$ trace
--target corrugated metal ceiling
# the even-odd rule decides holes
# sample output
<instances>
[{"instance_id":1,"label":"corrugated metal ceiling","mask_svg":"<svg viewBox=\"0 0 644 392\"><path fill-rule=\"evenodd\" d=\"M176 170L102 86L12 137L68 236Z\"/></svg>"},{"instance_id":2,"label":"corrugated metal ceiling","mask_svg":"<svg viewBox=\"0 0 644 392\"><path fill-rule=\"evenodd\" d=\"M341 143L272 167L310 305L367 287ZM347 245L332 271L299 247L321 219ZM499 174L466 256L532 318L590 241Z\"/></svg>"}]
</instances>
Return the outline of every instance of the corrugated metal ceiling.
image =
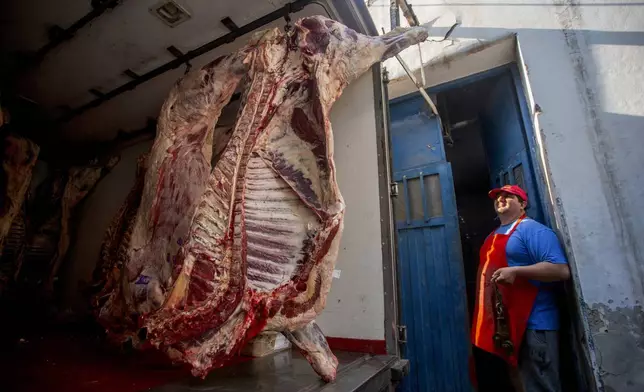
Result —
<instances>
[{"instance_id":1,"label":"corrugated metal ceiling","mask_svg":"<svg viewBox=\"0 0 644 392\"><path fill-rule=\"evenodd\" d=\"M242 26L284 6L289 0L245 0L223 1L199 0L174 0L191 13L191 18L178 26L171 28L151 14L148 9L160 0L122 0L117 6L107 11L77 32L74 37L50 51L38 66L23 73L17 84L19 93L44 107L54 119L64 113L64 107L78 107L96 98L90 88L104 93L133 80L122 72L129 69L141 75L176 58L166 49L172 45L184 53L231 32L220 20L228 16L238 26ZM129 131L144 127L148 118L156 118L159 109L171 86L185 72L185 67L179 67L76 117L61 126L61 137L73 140L111 140L121 130ZM54 25L66 28L92 10L89 0L23 0L19 2L9 1L0 3L0 44L3 50L34 52L48 42L47 29ZM224 45L191 61L192 67L199 67L219 56L239 48L247 40L246 35L229 44ZM303 10L292 15L292 19L319 14L337 18L330 2L320 1L307 5ZM282 27L285 21L281 19L261 28Z\"/></svg>"}]
</instances>

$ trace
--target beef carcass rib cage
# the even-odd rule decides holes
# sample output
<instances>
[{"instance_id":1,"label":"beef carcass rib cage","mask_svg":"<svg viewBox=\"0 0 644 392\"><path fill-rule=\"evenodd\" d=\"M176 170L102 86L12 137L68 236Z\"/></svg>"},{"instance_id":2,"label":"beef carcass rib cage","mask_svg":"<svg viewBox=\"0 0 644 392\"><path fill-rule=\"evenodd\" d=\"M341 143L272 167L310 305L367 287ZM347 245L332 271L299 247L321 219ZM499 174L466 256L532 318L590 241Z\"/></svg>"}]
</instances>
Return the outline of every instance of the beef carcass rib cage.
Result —
<instances>
[{"instance_id":1,"label":"beef carcass rib cage","mask_svg":"<svg viewBox=\"0 0 644 392\"><path fill-rule=\"evenodd\" d=\"M345 205L336 182L329 110L344 88L373 65L428 37L424 27L401 28L379 37L364 36L335 21L317 15L298 20L287 34L276 28L255 33L245 47L185 76L175 85L161 109L155 141L147 160L139 198L132 194L127 200L138 202L138 209L125 208L118 214L108 235L109 244L104 247L103 271L108 274L97 316L112 334L138 342L141 337L177 361L189 363L195 375L203 376L238 352L244 344L262 330L282 331L305 355L315 370L328 382L335 378L337 363L314 319L325 306L342 231ZM228 140L214 130L219 115L242 80L244 88L236 122ZM226 143L215 165L211 166L213 143Z\"/></svg>"},{"instance_id":2,"label":"beef carcass rib cage","mask_svg":"<svg viewBox=\"0 0 644 392\"><path fill-rule=\"evenodd\" d=\"M10 233L12 227L17 228L24 225L24 216L22 216L21 211L32 177L32 173L40 151L40 147L28 139L12 134L8 134L0 139L1 154L0 159L0 298L14 276L14 263L6 264L2 256L6 240L13 242Z\"/></svg>"}]
</instances>

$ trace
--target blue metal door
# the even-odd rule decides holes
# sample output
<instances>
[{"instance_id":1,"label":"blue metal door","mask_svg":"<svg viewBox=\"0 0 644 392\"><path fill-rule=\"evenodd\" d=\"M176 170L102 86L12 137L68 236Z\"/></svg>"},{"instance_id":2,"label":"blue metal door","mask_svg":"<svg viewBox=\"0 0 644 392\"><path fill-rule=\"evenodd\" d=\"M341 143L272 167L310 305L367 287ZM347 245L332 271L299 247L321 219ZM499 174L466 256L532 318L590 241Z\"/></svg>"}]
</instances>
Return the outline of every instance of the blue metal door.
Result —
<instances>
[{"instance_id":1,"label":"blue metal door","mask_svg":"<svg viewBox=\"0 0 644 392\"><path fill-rule=\"evenodd\" d=\"M532 163L528 155L526 133L524 129L518 100L512 74L508 72L501 75L487 98L488 103L481 116L481 120L483 131L483 141L487 155L488 165L491 177L492 187L497 187L508 184L515 184L521 186L528 194L530 201L526 214L537 221L543 222L543 212L539 201Z\"/></svg>"},{"instance_id":2,"label":"blue metal door","mask_svg":"<svg viewBox=\"0 0 644 392\"><path fill-rule=\"evenodd\" d=\"M396 226L401 312L401 321L406 329L406 341L401 348L405 358L410 359L410 374L400 388L405 391L422 391L459 392L472 390L468 370L469 345L468 321L461 250L451 166L446 160L440 123L431 113L422 99L418 97L391 102L391 141L393 178L398 190L393 199L394 217Z\"/></svg>"}]
</instances>

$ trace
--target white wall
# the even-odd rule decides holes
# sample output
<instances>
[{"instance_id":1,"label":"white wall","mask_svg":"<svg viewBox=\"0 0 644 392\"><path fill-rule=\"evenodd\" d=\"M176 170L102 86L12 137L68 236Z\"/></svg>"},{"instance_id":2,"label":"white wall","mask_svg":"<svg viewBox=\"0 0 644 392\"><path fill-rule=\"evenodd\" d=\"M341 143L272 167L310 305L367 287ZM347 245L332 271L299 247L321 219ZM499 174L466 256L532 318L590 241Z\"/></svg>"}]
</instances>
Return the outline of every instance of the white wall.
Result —
<instances>
[{"instance_id":1,"label":"white wall","mask_svg":"<svg viewBox=\"0 0 644 392\"><path fill-rule=\"evenodd\" d=\"M644 188L642 182L644 131L644 99L642 93L644 77L644 5L638 2L588 1L580 2L560 1L482 1L465 3L452 1L416 0L411 1L421 23L442 15L439 23L444 29L460 14L463 23L454 31L452 42L423 44L424 61L444 50L478 41L488 41L516 32L527 71L532 98L542 109L537 124L559 228L573 261L574 272L593 338L601 375L607 391L640 391L644 389L644 346L641 341L644 331L642 304L644 300ZM389 28L389 1L377 0L370 9L377 27ZM405 50L403 56L414 69L419 66L417 48ZM393 79L403 75L394 59L385 64ZM437 72L449 72L450 62L437 65Z\"/></svg>"},{"instance_id":2,"label":"white wall","mask_svg":"<svg viewBox=\"0 0 644 392\"><path fill-rule=\"evenodd\" d=\"M336 268L342 271L340 278L334 280L327 302L326 310L319 316L318 321L326 336L384 340L384 294L382 270L381 236L375 113L374 105L373 76L369 71L347 88L335 104L331 112L338 183L346 204L345 226Z\"/></svg>"},{"instance_id":3,"label":"white wall","mask_svg":"<svg viewBox=\"0 0 644 392\"><path fill-rule=\"evenodd\" d=\"M372 73L368 72L348 87L332 109L331 118L334 132L335 158L339 186L346 203L345 225L336 268L341 271L339 279L334 279L325 311L319 316L318 321L326 336L337 337L384 340L384 305L377 161ZM105 230L133 185L137 157L150 148L152 142L145 142L124 150L119 164L98 185L93 195L85 201L81 215L76 242L71 250L65 273L67 302L74 306L83 306L77 290L79 281L89 281L97 259Z\"/></svg>"}]
</instances>

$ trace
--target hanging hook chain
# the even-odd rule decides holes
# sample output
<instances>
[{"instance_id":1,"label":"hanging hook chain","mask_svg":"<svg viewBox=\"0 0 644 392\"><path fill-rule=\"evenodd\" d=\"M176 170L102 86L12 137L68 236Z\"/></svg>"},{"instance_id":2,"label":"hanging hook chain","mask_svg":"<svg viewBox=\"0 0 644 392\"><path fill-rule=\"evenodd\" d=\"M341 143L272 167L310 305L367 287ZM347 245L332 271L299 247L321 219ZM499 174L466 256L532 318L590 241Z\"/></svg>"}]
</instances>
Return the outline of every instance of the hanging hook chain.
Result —
<instances>
[{"instance_id":1,"label":"hanging hook chain","mask_svg":"<svg viewBox=\"0 0 644 392\"><path fill-rule=\"evenodd\" d=\"M291 32L292 28L292 23L290 15L292 11L291 10L291 3L286 4L286 11L284 17L286 23L284 27L285 32L288 34Z\"/></svg>"}]
</instances>

